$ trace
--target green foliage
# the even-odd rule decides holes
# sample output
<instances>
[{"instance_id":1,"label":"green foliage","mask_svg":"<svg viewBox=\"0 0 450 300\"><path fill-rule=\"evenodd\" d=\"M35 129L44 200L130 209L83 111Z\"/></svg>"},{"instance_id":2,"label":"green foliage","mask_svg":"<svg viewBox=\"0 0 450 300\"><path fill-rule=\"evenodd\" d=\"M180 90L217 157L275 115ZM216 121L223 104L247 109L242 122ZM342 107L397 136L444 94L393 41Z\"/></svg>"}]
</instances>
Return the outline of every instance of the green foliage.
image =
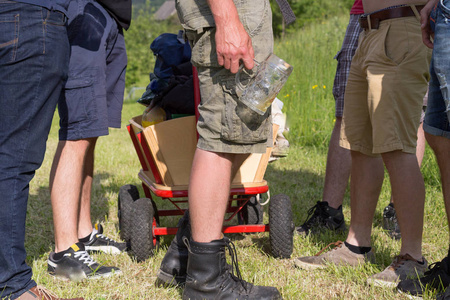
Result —
<instances>
[{"instance_id":1,"label":"green foliage","mask_svg":"<svg viewBox=\"0 0 450 300\"><path fill-rule=\"evenodd\" d=\"M296 22L286 28L286 32L293 32L306 25L320 20L325 20L334 16L349 13L350 9L354 2L354 0L345 0L341 1L329 0L287 0L293 10L297 18ZM270 0L273 14L273 28L275 36L280 36L283 31L283 22L281 13L276 0Z\"/></svg>"},{"instance_id":2,"label":"green foliage","mask_svg":"<svg viewBox=\"0 0 450 300\"><path fill-rule=\"evenodd\" d=\"M288 138L291 144L289 155L268 165L265 177L269 184L271 195L282 193L290 197L293 210L293 221L297 226L303 223L307 217L309 208L322 197L328 143L334 121L334 101L331 91L336 65L333 57L340 48L348 20L348 13L318 22L314 21L276 41L274 52L294 66L294 71L278 97L285 103L284 110L288 115L290 131ZM124 275L78 283L54 280L47 272L47 257L54 248L52 213L49 188L49 176L54 154L58 145L59 116L56 112L51 128L44 162L31 183L27 214L26 239L27 261L33 268L33 280L64 298L79 297L110 300L125 299L181 299L181 289L155 287L154 282L159 267L173 236L162 236L160 249L145 262L138 263L129 255L118 255L94 254L94 259L105 266L118 266ZM373 224L372 240L376 255L376 263L354 268L346 267L329 267L323 270L299 270L289 259L275 259L271 257L268 233L236 234L229 236L235 243L243 278L258 285L275 286L280 290L284 299L408 299L393 289L386 289L367 285L366 278L383 270L400 250L401 241L392 240L381 228L382 211L389 201L391 195L389 181L385 180ZM126 102L122 110L122 129L111 129L109 135L101 138L97 141L91 217L94 222L99 221L104 225L106 235L119 240L118 227L117 204L119 187L126 184L136 185L144 197L138 172L141 168L136 152L125 127L129 119L142 113L143 107L137 103ZM437 166L432 151L427 147L422 167L426 189L426 195L423 242L423 254L430 263L441 259L447 255L448 243L447 222ZM139 69L145 58L153 57L148 48L154 37L163 32L177 32L145 17L133 20L133 28L126 34L129 60L135 68L127 73L138 82L147 81L149 72L154 68L150 60ZM326 232L305 237L294 235L294 257L313 255L329 243L345 239L346 235L333 232ZM177 217L161 217L160 227L176 226ZM348 192L344 201L343 210L348 226L351 217ZM172 202L155 197L158 209L173 209ZM435 299L436 295L429 291L423 299ZM268 221L266 206L264 223ZM149 53L139 53L141 49ZM128 89L132 83L127 81Z\"/></svg>"},{"instance_id":3,"label":"green foliage","mask_svg":"<svg viewBox=\"0 0 450 300\"><path fill-rule=\"evenodd\" d=\"M163 21L156 21L153 15L154 11L154 7L151 5L152 1L148 1L138 9L133 5L133 19L130 29L124 33L128 57L128 63L126 77L127 88L138 86L145 87L149 82L149 74L153 69L155 61L154 55L150 49L150 45L156 37L163 33L176 33L181 29L182 29L176 17Z\"/></svg>"}]
</instances>

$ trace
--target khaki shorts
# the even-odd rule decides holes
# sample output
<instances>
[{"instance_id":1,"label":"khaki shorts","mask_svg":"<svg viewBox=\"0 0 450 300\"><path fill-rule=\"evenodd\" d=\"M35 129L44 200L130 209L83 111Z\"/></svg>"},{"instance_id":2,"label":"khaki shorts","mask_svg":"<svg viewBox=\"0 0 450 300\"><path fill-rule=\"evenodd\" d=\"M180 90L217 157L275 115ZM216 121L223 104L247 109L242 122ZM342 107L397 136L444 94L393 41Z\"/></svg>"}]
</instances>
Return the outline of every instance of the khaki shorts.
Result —
<instances>
[{"instance_id":1,"label":"khaki shorts","mask_svg":"<svg viewBox=\"0 0 450 300\"><path fill-rule=\"evenodd\" d=\"M414 16L381 21L379 29L365 30L360 35L359 46L352 61L345 95L343 123L342 124L340 145L345 148L363 153L367 155L376 155L387 152L398 150L408 153L416 153L417 132L420 122L424 96L427 90L427 83L429 79L429 64L431 56L431 51L422 42L420 23Z\"/></svg>"},{"instance_id":2,"label":"khaki shorts","mask_svg":"<svg viewBox=\"0 0 450 300\"><path fill-rule=\"evenodd\" d=\"M199 108L200 117L197 126L199 135L198 148L212 152L235 153L264 153L268 145L272 145L272 128L270 110L263 116L258 115L239 102L236 92L235 75L218 64L215 48L215 30L213 17L205 0L178 0L176 4L179 17L182 24L186 31L186 35L192 46L192 63L197 69L199 75L201 98L201 104ZM241 21L252 39L253 46L255 53L255 60L262 61L273 51L272 16L269 0L252 0L250 1L235 1Z\"/></svg>"}]
</instances>

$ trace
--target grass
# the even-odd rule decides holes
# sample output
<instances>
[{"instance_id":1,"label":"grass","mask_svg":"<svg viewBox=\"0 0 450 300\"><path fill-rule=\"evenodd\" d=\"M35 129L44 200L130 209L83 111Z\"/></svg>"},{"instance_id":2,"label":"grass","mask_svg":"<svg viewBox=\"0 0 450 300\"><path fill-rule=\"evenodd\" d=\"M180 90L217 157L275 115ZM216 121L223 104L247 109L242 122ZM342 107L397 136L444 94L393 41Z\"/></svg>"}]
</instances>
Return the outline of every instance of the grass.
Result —
<instances>
[{"instance_id":1,"label":"grass","mask_svg":"<svg viewBox=\"0 0 450 300\"><path fill-rule=\"evenodd\" d=\"M332 58L340 48L348 17L330 17L326 22L311 25L277 43L275 49L276 54L294 66L294 73L278 97L284 102L289 121L291 149L288 157L269 164L265 177L269 184L272 195L283 193L289 196L292 202L294 222L297 226L305 220L309 208L317 201L321 199L325 170L327 146L334 120L334 101L331 92L336 63ZM317 271L305 271L294 268L292 260L276 260L268 252L268 234L235 234L231 236L237 247L241 271L246 280L262 285L277 286L285 299L408 299L392 290L371 287L366 284L366 278L384 269L399 250L400 242L392 240L381 228L382 209L389 203L390 193L389 181L385 180L374 220L372 239L376 253L377 263L356 268L332 267ZM27 261L33 268L35 280L61 296L67 297L82 296L86 299L181 299L181 291L176 289L164 289L154 287L155 276L172 236L166 236L162 238L160 251L146 261L139 264L127 255L112 256L101 254L93 256L99 262L120 267L123 272L123 276L80 283L57 281L47 274L46 263L49 252L54 248L52 216L48 186L48 177L57 142L58 118L55 114L44 162L31 183L26 235ZM110 135L99 139L96 150L96 170L93 189L92 218L104 225L106 234L118 240L117 197L120 186L132 183L140 188L141 182L137 175L140 168L137 156L125 127L130 118L142 113L143 107L133 101L124 103L122 129L110 131ZM439 181L439 174L432 152L427 148L422 168L426 184L426 197L423 251L426 258L431 262L442 259L446 254L448 246L448 229ZM345 235L327 232L318 236L294 237L294 252L292 257L312 255L331 242L345 239ZM347 192L343 207L348 225L350 217L349 196ZM170 219L163 225L172 226L176 224L176 220ZM167 204L157 201L158 207ZM432 299L433 295L429 294L424 299Z\"/></svg>"}]
</instances>

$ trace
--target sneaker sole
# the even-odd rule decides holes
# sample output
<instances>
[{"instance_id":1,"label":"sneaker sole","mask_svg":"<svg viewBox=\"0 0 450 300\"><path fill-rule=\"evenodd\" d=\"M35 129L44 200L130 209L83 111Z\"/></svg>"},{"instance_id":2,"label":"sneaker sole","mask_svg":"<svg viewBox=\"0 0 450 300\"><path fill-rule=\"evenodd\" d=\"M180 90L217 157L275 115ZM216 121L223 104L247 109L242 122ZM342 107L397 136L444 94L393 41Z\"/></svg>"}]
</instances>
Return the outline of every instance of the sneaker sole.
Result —
<instances>
[{"instance_id":1,"label":"sneaker sole","mask_svg":"<svg viewBox=\"0 0 450 300\"><path fill-rule=\"evenodd\" d=\"M308 263L302 261L298 259L294 259L294 264L299 268L306 270L324 269L328 266L325 265L321 265Z\"/></svg>"},{"instance_id":2,"label":"sneaker sole","mask_svg":"<svg viewBox=\"0 0 450 300\"><path fill-rule=\"evenodd\" d=\"M368 278L367 280L367 284L378 287L389 288L393 288L397 287L398 283L399 282L394 282L386 281L379 279L374 279Z\"/></svg>"},{"instance_id":3,"label":"sneaker sole","mask_svg":"<svg viewBox=\"0 0 450 300\"><path fill-rule=\"evenodd\" d=\"M96 280L96 279L105 278L117 275L122 275L122 271L120 269L118 270L114 270L113 272L102 274L96 274L88 276L84 273L78 276L73 276L69 277L62 275L55 274L55 270L57 265L50 261L48 261L48 267L53 269L52 270L52 271L48 270L48 274L53 277L53 278L58 279L65 281L69 281L78 282L91 279Z\"/></svg>"},{"instance_id":4,"label":"sneaker sole","mask_svg":"<svg viewBox=\"0 0 450 300\"><path fill-rule=\"evenodd\" d=\"M155 286L160 287L180 287L184 286L186 280L186 276L174 276L159 269L157 272L157 278L155 282Z\"/></svg>"},{"instance_id":5,"label":"sneaker sole","mask_svg":"<svg viewBox=\"0 0 450 300\"><path fill-rule=\"evenodd\" d=\"M89 253L96 253L101 252L109 254L115 254L115 255L123 253L123 252L118 249L117 247L111 246L85 246L86 251Z\"/></svg>"},{"instance_id":6,"label":"sneaker sole","mask_svg":"<svg viewBox=\"0 0 450 300\"><path fill-rule=\"evenodd\" d=\"M117 271L105 274L97 275L86 276L86 275L78 277L74 277L70 278L67 277L62 275L58 275L50 273L48 274L51 276L55 279L65 281L80 282L86 280L96 280L113 276L118 276L122 275L122 271L118 270L120 271Z\"/></svg>"}]
</instances>

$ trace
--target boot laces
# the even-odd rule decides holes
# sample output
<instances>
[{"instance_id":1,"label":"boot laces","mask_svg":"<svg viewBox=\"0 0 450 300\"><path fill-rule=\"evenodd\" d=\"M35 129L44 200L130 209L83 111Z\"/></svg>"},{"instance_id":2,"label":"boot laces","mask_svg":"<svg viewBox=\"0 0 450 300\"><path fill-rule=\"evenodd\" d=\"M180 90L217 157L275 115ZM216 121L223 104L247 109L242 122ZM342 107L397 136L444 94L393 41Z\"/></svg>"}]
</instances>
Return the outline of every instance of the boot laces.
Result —
<instances>
[{"instance_id":1,"label":"boot laces","mask_svg":"<svg viewBox=\"0 0 450 300\"><path fill-rule=\"evenodd\" d=\"M338 242L331 243L326 246L322 249L316 254L314 255L317 256L321 255L324 251L328 249L329 247L333 246L335 247L331 250L336 250L340 248L341 248L344 243L345 242L340 241L336 241Z\"/></svg>"},{"instance_id":2,"label":"boot laces","mask_svg":"<svg viewBox=\"0 0 450 300\"><path fill-rule=\"evenodd\" d=\"M43 300L50 300L58 297L55 294L41 286L37 285L39 286L36 286L37 291L39 292L42 297Z\"/></svg>"},{"instance_id":3,"label":"boot laces","mask_svg":"<svg viewBox=\"0 0 450 300\"><path fill-rule=\"evenodd\" d=\"M242 277L240 270L239 271L237 252L235 246L233 242L227 238L224 237L225 242L230 256L231 258L231 277L236 281L240 283L246 292L247 292L247 284L242 278ZM236 275L235 273L236 270Z\"/></svg>"},{"instance_id":4,"label":"boot laces","mask_svg":"<svg viewBox=\"0 0 450 300\"><path fill-rule=\"evenodd\" d=\"M316 221L317 217L320 217L325 215L325 213L322 208L321 206L321 202L319 200L315 205L308 210L307 215L308 213L306 221L302 224L302 228L303 227L311 228Z\"/></svg>"}]
</instances>

